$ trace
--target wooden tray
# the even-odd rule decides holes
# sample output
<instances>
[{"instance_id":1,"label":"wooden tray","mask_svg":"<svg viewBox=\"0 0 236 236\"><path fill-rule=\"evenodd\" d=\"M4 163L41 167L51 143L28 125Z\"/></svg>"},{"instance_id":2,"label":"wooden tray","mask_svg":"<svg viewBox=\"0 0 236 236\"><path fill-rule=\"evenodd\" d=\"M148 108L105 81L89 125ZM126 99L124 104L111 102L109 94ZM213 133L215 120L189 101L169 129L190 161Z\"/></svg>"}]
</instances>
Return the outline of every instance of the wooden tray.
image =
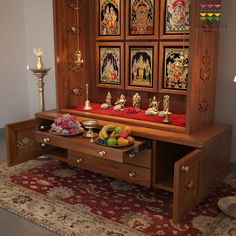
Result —
<instances>
[{"instance_id":1,"label":"wooden tray","mask_svg":"<svg viewBox=\"0 0 236 236\"><path fill-rule=\"evenodd\" d=\"M51 130L49 130L49 133L54 135L66 137L70 137L78 135L83 133L84 131L84 130L82 127L80 130L75 133L71 134L60 134L55 132Z\"/></svg>"}]
</instances>

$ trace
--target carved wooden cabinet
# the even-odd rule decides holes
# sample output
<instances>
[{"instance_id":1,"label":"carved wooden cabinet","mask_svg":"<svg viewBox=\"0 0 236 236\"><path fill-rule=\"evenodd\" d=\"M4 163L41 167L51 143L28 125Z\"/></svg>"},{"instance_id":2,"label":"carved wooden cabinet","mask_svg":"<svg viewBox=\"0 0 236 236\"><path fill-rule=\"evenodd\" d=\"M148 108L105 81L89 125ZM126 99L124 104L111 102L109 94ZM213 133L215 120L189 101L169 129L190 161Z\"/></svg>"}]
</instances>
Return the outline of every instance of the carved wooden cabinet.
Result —
<instances>
[{"instance_id":1,"label":"carved wooden cabinet","mask_svg":"<svg viewBox=\"0 0 236 236\"><path fill-rule=\"evenodd\" d=\"M213 125L201 130L191 135L159 130L132 125L131 126L133 133L137 140L133 146L125 148L115 149L111 147L104 147L95 143L91 143L82 136L74 137L68 137L56 136L48 132L53 121L59 114L55 111L49 111L47 112L37 113L35 119L7 125L8 155L8 165L11 166L19 164L41 155L46 155L75 166L105 175L110 176L133 183L145 186L162 189L168 191L173 192L173 218L174 222L178 222L212 190L227 174L229 170L229 165L231 134L231 126L225 125ZM98 129L111 122L98 117ZM88 118L85 116L77 116L80 122Z\"/></svg>"},{"instance_id":2,"label":"carved wooden cabinet","mask_svg":"<svg viewBox=\"0 0 236 236\"><path fill-rule=\"evenodd\" d=\"M218 30L218 23L208 24L202 23L199 17L203 0L195 0L190 2L190 33L174 39L175 41L189 46L189 68L188 86L186 92L176 93L171 93L171 104L170 108L173 113L185 115L186 121L185 125L181 126L146 120L125 117L75 109L78 105L83 106L85 98L85 84L89 83L89 98L91 102L101 104L104 100L109 89L115 100L123 91L128 99L127 104L131 104L130 98L135 91L123 83L124 88L111 86L97 86L97 60L96 46L104 43L110 47L114 41L123 48L146 44L155 45L157 56L160 60L161 44L173 44L173 36L166 37L163 32L161 19L165 4L164 0L155 0L155 21L161 21L156 24L153 36L146 40L144 36L136 37L129 34L127 17L131 1L121 1L122 35L114 40L107 37L98 36L98 24L97 13L100 1L74 0L54 0L54 16L55 38L57 98L57 110L36 113L35 119L7 125L8 153L8 165L13 166L44 154L79 167L102 174L149 187L162 189L173 193L173 219L176 224L209 193L227 174L229 170L231 135L231 125L214 124L214 101L216 77ZM98 122L98 129L107 124L129 125L136 140L134 146L118 149L107 147L102 147L85 139L81 136L75 137L66 137L56 136L48 132L53 121L58 115L68 113L78 116L79 121L95 118ZM147 109L149 97L155 96L162 102L163 94L159 89L160 83L159 64L154 66L155 70L156 90L147 90L137 89L142 97L141 109ZM74 53L79 45L84 62L82 69L76 68L74 64ZM129 63L127 50L123 59L124 71ZM220 4L219 0L213 0L211 4Z\"/></svg>"}]
</instances>

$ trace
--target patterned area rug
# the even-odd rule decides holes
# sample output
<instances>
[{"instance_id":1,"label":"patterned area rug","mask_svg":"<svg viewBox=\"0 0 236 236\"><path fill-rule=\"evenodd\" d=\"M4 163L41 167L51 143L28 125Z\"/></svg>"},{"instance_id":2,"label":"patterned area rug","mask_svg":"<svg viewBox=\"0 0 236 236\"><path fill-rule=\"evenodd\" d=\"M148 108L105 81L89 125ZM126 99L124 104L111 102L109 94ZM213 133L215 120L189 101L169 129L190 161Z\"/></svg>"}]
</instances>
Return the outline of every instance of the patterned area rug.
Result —
<instances>
[{"instance_id":1,"label":"patterned area rug","mask_svg":"<svg viewBox=\"0 0 236 236\"><path fill-rule=\"evenodd\" d=\"M197 235L232 236L236 236L236 220L225 215L218 210L217 205L219 198L231 195L236 195L236 174L232 174L221 184L217 188L207 199L191 212L181 224L175 225L171 220L172 196L169 192L154 190L120 181L115 179L106 177L66 165L59 166L56 161L38 161L34 160L8 169L5 162L0 162L0 207L23 217L61 235L74 236L118 236L161 235L192 236Z\"/></svg>"}]
</instances>

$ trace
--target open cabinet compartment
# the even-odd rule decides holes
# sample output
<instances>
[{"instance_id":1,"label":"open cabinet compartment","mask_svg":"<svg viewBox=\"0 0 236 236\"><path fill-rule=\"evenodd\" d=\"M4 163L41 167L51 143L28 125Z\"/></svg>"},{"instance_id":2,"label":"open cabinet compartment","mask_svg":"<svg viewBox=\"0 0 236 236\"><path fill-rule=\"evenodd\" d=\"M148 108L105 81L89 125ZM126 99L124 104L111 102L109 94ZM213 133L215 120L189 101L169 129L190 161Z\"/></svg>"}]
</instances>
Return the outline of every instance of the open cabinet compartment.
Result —
<instances>
[{"instance_id":1,"label":"open cabinet compartment","mask_svg":"<svg viewBox=\"0 0 236 236\"><path fill-rule=\"evenodd\" d=\"M163 142L157 141L157 147L156 156L154 166L155 164L154 184L153 182L154 187L166 190L172 192L173 192L174 188L174 173L175 163L194 151L196 148L178 144L173 143Z\"/></svg>"}]
</instances>

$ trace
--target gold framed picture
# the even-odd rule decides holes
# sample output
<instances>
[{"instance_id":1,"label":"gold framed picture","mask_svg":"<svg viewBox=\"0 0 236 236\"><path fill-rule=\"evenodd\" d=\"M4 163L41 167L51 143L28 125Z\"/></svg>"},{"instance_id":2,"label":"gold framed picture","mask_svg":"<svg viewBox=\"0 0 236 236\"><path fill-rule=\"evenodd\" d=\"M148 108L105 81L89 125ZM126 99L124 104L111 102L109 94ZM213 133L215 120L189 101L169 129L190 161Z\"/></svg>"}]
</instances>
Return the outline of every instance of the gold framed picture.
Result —
<instances>
[{"instance_id":1,"label":"gold framed picture","mask_svg":"<svg viewBox=\"0 0 236 236\"><path fill-rule=\"evenodd\" d=\"M98 32L97 33L97 39L100 40L114 40L123 39L124 37L124 21L123 23L124 15L124 4L123 0L98 0L96 6L97 17L96 19Z\"/></svg>"},{"instance_id":2,"label":"gold framed picture","mask_svg":"<svg viewBox=\"0 0 236 236\"><path fill-rule=\"evenodd\" d=\"M180 42L160 42L160 60L159 58L160 63L159 88L159 92L185 95L187 91L188 84L189 68L189 43L185 42L186 43Z\"/></svg>"},{"instance_id":3,"label":"gold framed picture","mask_svg":"<svg viewBox=\"0 0 236 236\"><path fill-rule=\"evenodd\" d=\"M124 57L124 47L122 42L98 42L96 45L96 69L97 87L113 88L122 89L124 88L124 78L123 74L124 68L123 69Z\"/></svg>"},{"instance_id":4,"label":"gold framed picture","mask_svg":"<svg viewBox=\"0 0 236 236\"><path fill-rule=\"evenodd\" d=\"M129 63L128 64L128 68L126 71L126 89L133 90L145 91L156 92L157 88L157 80L156 76L157 68L157 43L153 42L145 43L147 42L126 42L126 59Z\"/></svg>"},{"instance_id":5,"label":"gold framed picture","mask_svg":"<svg viewBox=\"0 0 236 236\"><path fill-rule=\"evenodd\" d=\"M126 3L126 38L129 39L135 38L136 39L157 39L158 37L159 19L159 0L127 0Z\"/></svg>"},{"instance_id":6,"label":"gold framed picture","mask_svg":"<svg viewBox=\"0 0 236 236\"><path fill-rule=\"evenodd\" d=\"M178 39L189 38L190 24L190 1L192 0L161 0L161 11L160 16L161 14L160 38L165 39Z\"/></svg>"}]
</instances>

